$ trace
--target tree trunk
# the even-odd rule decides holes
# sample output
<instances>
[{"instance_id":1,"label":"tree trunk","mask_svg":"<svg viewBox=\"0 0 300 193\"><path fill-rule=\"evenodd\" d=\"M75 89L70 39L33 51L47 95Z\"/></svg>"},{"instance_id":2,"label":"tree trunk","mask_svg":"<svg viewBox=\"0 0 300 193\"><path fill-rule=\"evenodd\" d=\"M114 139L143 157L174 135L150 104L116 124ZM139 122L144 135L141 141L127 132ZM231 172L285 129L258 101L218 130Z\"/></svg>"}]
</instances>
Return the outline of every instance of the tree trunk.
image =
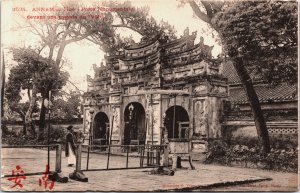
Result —
<instances>
[{"instance_id":1,"label":"tree trunk","mask_svg":"<svg viewBox=\"0 0 300 193\"><path fill-rule=\"evenodd\" d=\"M25 117L22 118L23 122L23 135L26 136L27 132L25 120Z\"/></svg>"},{"instance_id":2,"label":"tree trunk","mask_svg":"<svg viewBox=\"0 0 300 193\"><path fill-rule=\"evenodd\" d=\"M233 63L237 73L242 83L252 111L256 128L257 132L259 145L261 148L261 152L262 154L266 154L270 152L270 145L268 132L265 120L261 108L258 97L254 88L253 85L252 81L244 65L243 59L240 57L233 59Z\"/></svg>"},{"instance_id":3,"label":"tree trunk","mask_svg":"<svg viewBox=\"0 0 300 193\"><path fill-rule=\"evenodd\" d=\"M25 118L26 130L31 134L35 136L36 134L34 128L33 122L32 119L32 115L35 103L36 103L37 95L37 87L35 83L33 83L32 93L30 102L29 107L26 113Z\"/></svg>"},{"instance_id":4,"label":"tree trunk","mask_svg":"<svg viewBox=\"0 0 300 193\"><path fill-rule=\"evenodd\" d=\"M38 136L38 140L42 140L44 136L45 125L46 109L44 103L45 98L43 98L42 101L40 114L39 121L39 129Z\"/></svg>"},{"instance_id":5,"label":"tree trunk","mask_svg":"<svg viewBox=\"0 0 300 193\"><path fill-rule=\"evenodd\" d=\"M25 137L27 133L26 126L25 117L25 113L22 111L20 107L18 107L10 106L10 109L15 112L18 113L22 120L23 124L23 128L22 132Z\"/></svg>"},{"instance_id":6,"label":"tree trunk","mask_svg":"<svg viewBox=\"0 0 300 193\"><path fill-rule=\"evenodd\" d=\"M50 62L52 60L54 51L54 46L51 46L50 49L48 59Z\"/></svg>"},{"instance_id":7,"label":"tree trunk","mask_svg":"<svg viewBox=\"0 0 300 193\"><path fill-rule=\"evenodd\" d=\"M66 46L66 44L62 43L59 48L56 59L56 64L58 67L60 63L63 55L64 50Z\"/></svg>"},{"instance_id":8,"label":"tree trunk","mask_svg":"<svg viewBox=\"0 0 300 193\"><path fill-rule=\"evenodd\" d=\"M1 67L1 119L4 115L4 95L5 79L5 70L4 55L3 57L3 61ZM2 53L3 55L3 52Z\"/></svg>"}]
</instances>

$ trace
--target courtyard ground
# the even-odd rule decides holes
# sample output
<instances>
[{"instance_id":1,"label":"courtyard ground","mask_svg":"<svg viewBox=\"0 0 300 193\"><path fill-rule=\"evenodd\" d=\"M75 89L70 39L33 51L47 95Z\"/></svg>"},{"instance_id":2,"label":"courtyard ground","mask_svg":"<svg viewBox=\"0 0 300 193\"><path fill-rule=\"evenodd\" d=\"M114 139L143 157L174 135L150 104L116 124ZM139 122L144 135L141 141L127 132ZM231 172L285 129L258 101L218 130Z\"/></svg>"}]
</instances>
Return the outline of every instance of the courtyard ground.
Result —
<instances>
[{"instance_id":1,"label":"courtyard ground","mask_svg":"<svg viewBox=\"0 0 300 193\"><path fill-rule=\"evenodd\" d=\"M287 173L263 170L245 168L229 167L214 165L201 164L198 162L193 162L197 170L190 170L188 162L183 162L184 169L177 170L174 176L154 175L149 175L150 168L133 169L125 170L91 171L84 172L89 181L87 183L70 180L67 184L55 182L52 191L173 191L266 191L296 191L298 186L298 178L296 173ZM9 175L18 164L25 173L36 172L43 172L47 163L47 151L39 149L10 149L2 148L2 175ZM15 183L7 178L1 178L1 191L45 191L45 186L39 186L39 179L42 179L43 175L36 175L34 176L27 176L26 179L21 179L22 188L18 187L11 188ZM89 168L91 169L106 168L107 155L91 154L91 158ZM110 156L110 168L117 167L125 167L126 157L122 156ZM62 176L68 176L76 167L67 167L67 160L64 156L63 151L62 166ZM135 157L129 157L129 167L134 167L139 165L139 159ZM55 152L51 152L50 170L54 169L55 156ZM86 154L83 154L82 163L82 169L86 168Z\"/></svg>"}]
</instances>

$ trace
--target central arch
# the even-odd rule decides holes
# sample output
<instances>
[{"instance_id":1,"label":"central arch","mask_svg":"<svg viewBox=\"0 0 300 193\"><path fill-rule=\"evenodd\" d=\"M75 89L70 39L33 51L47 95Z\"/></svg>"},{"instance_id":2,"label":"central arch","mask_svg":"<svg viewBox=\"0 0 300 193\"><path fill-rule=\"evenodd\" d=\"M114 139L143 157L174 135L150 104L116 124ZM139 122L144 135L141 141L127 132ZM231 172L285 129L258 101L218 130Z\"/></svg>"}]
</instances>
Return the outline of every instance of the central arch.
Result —
<instances>
[{"instance_id":1,"label":"central arch","mask_svg":"<svg viewBox=\"0 0 300 193\"><path fill-rule=\"evenodd\" d=\"M142 142L143 143L145 143L144 137L146 133L145 111L144 107L139 103L137 102L133 102L128 104L125 108L124 115L125 126L124 127L124 143L125 145L129 145L132 140L138 140Z\"/></svg>"},{"instance_id":2,"label":"central arch","mask_svg":"<svg viewBox=\"0 0 300 193\"><path fill-rule=\"evenodd\" d=\"M105 112L99 112L95 115L94 119L93 130L93 144L104 145L106 145L108 142L109 133L108 131L109 123L109 119Z\"/></svg>"},{"instance_id":3,"label":"central arch","mask_svg":"<svg viewBox=\"0 0 300 193\"><path fill-rule=\"evenodd\" d=\"M165 125L168 131L168 138L179 138L179 122L189 122L189 117L187 112L183 107L176 105L175 106L169 107L165 113ZM183 136L185 135L182 132L180 135Z\"/></svg>"}]
</instances>

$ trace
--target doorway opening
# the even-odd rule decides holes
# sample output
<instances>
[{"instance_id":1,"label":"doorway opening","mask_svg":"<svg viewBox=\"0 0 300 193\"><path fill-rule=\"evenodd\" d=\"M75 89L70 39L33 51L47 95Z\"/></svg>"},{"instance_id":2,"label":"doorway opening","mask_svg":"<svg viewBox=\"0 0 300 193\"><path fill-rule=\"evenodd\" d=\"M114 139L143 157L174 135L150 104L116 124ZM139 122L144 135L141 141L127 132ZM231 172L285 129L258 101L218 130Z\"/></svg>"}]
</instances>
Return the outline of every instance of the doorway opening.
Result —
<instances>
[{"instance_id":1,"label":"doorway opening","mask_svg":"<svg viewBox=\"0 0 300 193\"><path fill-rule=\"evenodd\" d=\"M145 112L144 108L140 103L136 102L133 102L128 104L125 108L124 115L125 124L124 131L124 144L126 145L133 144L133 142L135 142L139 145L141 144L145 144L146 135L146 131Z\"/></svg>"},{"instance_id":2,"label":"doorway opening","mask_svg":"<svg viewBox=\"0 0 300 193\"><path fill-rule=\"evenodd\" d=\"M93 132L93 144L96 145L106 145L108 144L109 134L109 119L107 115L103 112L98 112L100 113L97 113L94 119Z\"/></svg>"},{"instance_id":3,"label":"doorway opening","mask_svg":"<svg viewBox=\"0 0 300 193\"><path fill-rule=\"evenodd\" d=\"M168 138L180 138L184 136L185 136L185 130L181 129L183 124L188 124L189 122L189 117L187 112L183 107L176 105L167 109L167 110L165 113L165 125L167 129L168 133Z\"/></svg>"}]
</instances>

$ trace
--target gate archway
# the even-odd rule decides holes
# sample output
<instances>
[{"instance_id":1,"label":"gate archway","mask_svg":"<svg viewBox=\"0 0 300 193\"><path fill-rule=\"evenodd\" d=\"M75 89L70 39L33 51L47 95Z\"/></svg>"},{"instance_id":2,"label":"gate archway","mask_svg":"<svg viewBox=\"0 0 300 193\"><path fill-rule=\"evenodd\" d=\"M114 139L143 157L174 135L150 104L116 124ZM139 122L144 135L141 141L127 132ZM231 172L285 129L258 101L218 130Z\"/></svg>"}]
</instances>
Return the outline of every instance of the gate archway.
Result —
<instances>
[{"instance_id":1,"label":"gate archway","mask_svg":"<svg viewBox=\"0 0 300 193\"><path fill-rule=\"evenodd\" d=\"M95 115L94 119L93 134L93 139L94 143L92 144L105 145L108 143L109 135L108 126L109 128L109 119L105 112L99 112Z\"/></svg>"},{"instance_id":2,"label":"gate archway","mask_svg":"<svg viewBox=\"0 0 300 193\"><path fill-rule=\"evenodd\" d=\"M183 107L176 105L175 106L169 107L165 113L165 125L168 131L168 138L179 138L180 135L183 136L185 135L183 133L179 134L179 123L182 122L189 122L189 116L187 112Z\"/></svg>"},{"instance_id":3,"label":"gate archway","mask_svg":"<svg viewBox=\"0 0 300 193\"><path fill-rule=\"evenodd\" d=\"M145 110L143 106L139 103L137 102L133 102L128 104L125 108L124 115L125 126L124 127L124 142L125 146L130 144L132 140L138 140L140 144L144 144L145 143L146 129L145 114Z\"/></svg>"}]
</instances>

